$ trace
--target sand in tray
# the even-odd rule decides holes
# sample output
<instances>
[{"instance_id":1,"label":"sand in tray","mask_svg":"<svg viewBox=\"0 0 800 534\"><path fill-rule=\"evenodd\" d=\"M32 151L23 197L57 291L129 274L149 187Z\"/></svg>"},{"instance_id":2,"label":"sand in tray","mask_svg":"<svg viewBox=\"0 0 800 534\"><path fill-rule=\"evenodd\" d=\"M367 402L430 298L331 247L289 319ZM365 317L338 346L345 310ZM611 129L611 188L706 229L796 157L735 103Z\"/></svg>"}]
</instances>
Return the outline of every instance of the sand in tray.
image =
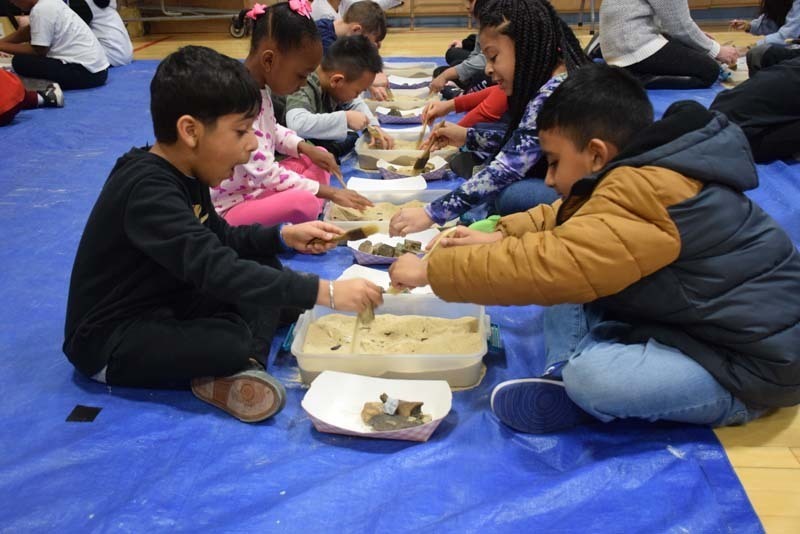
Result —
<instances>
[{"instance_id":1,"label":"sand in tray","mask_svg":"<svg viewBox=\"0 0 800 534\"><path fill-rule=\"evenodd\" d=\"M302 351L308 354L460 354L468 355L479 352L482 347L482 340L478 330L478 320L473 317L464 317L456 319L448 319L415 315L403 315L381 314L375 316L375 320L368 325L359 324L358 343L357 350L351 351L356 317L339 314L329 314L310 324Z\"/></svg>"},{"instance_id":2,"label":"sand in tray","mask_svg":"<svg viewBox=\"0 0 800 534\"><path fill-rule=\"evenodd\" d=\"M389 221L396 212L405 207L423 207L426 203L419 201L411 201L403 204L397 205L387 202L378 202L372 207L368 207L362 212L353 208L348 208L337 205L333 205L330 211L328 220L333 221Z\"/></svg>"},{"instance_id":3,"label":"sand in tray","mask_svg":"<svg viewBox=\"0 0 800 534\"><path fill-rule=\"evenodd\" d=\"M405 140L395 139L395 143L393 148L390 150L405 150L409 151L422 152L417 147L417 140Z\"/></svg>"}]
</instances>

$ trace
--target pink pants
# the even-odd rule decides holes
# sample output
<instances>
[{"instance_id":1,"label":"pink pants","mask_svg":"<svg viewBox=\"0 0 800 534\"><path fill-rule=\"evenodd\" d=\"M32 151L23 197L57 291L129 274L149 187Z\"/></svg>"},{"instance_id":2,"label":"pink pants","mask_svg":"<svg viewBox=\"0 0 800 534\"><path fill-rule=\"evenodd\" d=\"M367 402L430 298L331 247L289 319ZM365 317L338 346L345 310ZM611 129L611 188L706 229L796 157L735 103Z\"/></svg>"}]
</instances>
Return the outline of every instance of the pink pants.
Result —
<instances>
[{"instance_id":1,"label":"pink pants","mask_svg":"<svg viewBox=\"0 0 800 534\"><path fill-rule=\"evenodd\" d=\"M318 198L310 191L295 189L289 189L251 200L242 202L227 211L224 217L229 224L235 226L258 223L267 226L273 226L284 222L299 223L318 219L325 201ZM280 166L324 185L330 185L330 174L312 163L308 156L302 155L298 158L288 158L280 162Z\"/></svg>"}]
</instances>

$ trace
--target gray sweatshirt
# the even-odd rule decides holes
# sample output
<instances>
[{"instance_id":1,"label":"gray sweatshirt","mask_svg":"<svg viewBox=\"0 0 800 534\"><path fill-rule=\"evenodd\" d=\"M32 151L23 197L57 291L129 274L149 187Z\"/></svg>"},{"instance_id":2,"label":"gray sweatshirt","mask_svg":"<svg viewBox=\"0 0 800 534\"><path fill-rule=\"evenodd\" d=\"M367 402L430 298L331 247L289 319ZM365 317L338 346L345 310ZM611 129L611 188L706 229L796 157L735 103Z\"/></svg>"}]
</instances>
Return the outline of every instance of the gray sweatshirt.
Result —
<instances>
[{"instance_id":1,"label":"gray sweatshirt","mask_svg":"<svg viewBox=\"0 0 800 534\"><path fill-rule=\"evenodd\" d=\"M667 42L666 36L689 47L706 52L710 57L715 58L719 53L720 45L705 35L691 17L687 0L604 0L600 9L600 25L603 29L600 35L600 42L605 60L610 64L625 67L638 63L658 52Z\"/></svg>"}]
</instances>

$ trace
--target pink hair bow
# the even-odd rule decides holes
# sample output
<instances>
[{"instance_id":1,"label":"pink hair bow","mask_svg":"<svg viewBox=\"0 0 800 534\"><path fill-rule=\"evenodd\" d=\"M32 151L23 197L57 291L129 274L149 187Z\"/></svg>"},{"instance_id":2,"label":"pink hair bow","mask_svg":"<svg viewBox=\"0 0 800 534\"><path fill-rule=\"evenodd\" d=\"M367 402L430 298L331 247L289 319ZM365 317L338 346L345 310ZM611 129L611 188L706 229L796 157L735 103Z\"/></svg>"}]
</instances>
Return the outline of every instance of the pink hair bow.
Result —
<instances>
[{"instance_id":1,"label":"pink hair bow","mask_svg":"<svg viewBox=\"0 0 800 534\"><path fill-rule=\"evenodd\" d=\"M245 16L253 20L257 20L258 16L265 14L266 10L266 6L261 4L256 3L251 10L247 12Z\"/></svg>"},{"instance_id":2,"label":"pink hair bow","mask_svg":"<svg viewBox=\"0 0 800 534\"><path fill-rule=\"evenodd\" d=\"M304 16L310 19L311 17L311 6L308 0L289 0L289 6L293 11L302 16Z\"/></svg>"}]
</instances>

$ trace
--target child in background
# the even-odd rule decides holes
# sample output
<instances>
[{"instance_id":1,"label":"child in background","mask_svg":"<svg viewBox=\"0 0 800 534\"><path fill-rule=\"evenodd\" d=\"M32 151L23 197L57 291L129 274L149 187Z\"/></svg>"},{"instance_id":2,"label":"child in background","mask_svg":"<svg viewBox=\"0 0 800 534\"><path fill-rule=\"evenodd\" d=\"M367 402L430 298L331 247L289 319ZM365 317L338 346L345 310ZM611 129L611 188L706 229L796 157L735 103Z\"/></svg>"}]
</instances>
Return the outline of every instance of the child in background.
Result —
<instances>
[{"instance_id":1,"label":"child in background","mask_svg":"<svg viewBox=\"0 0 800 534\"><path fill-rule=\"evenodd\" d=\"M763 39L758 41L758 45L770 44L779 45L785 45L787 40L800 38L800 0L762 0L760 8L761 14L755 19L751 21L740 20L736 19L730 22L730 29L744 31L754 35L764 35Z\"/></svg>"},{"instance_id":2,"label":"child in background","mask_svg":"<svg viewBox=\"0 0 800 534\"><path fill-rule=\"evenodd\" d=\"M19 78L13 73L0 69L0 126L4 126L10 123L20 110L42 107L64 107L63 93L57 84L51 84L41 91L27 91Z\"/></svg>"},{"instance_id":3,"label":"child in background","mask_svg":"<svg viewBox=\"0 0 800 534\"><path fill-rule=\"evenodd\" d=\"M363 101L358 97L373 81L376 73L382 70L382 61L375 46L362 34L338 39L326 53L316 72L310 75L304 87L287 98L286 109L286 126L301 136L326 149L339 159L352 150L360 132L371 124L382 134L378 140L387 148L393 147L393 139L380 130L377 120Z\"/></svg>"},{"instance_id":4,"label":"child in background","mask_svg":"<svg viewBox=\"0 0 800 534\"><path fill-rule=\"evenodd\" d=\"M448 67L437 67L433 73L434 77L429 88L431 93L442 93L444 97L449 99L463 92L473 92L486 88L490 82L489 75L485 74L486 58L482 51L479 34L474 42L473 48L465 58L461 54L454 55L452 64L448 59ZM470 0L467 4L467 10L470 15L477 18L487 0ZM455 82L459 90L455 92L445 90L449 81Z\"/></svg>"},{"instance_id":5,"label":"child in background","mask_svg":"<svg viewBox=\"0 0 800 534\"><path fill-rule=\"evenodd\" d=\"M369 200L352 190L334 188L329 185L330 172L340 173L339 167L332 154L305 141L293 132L276 123L270 94L288 95L298 90L321 61L322 49L319 35L313 20L304 14L310 9L304 0L296 0L298 12L294 11L288 3L279 3L269 8L257 3L247 14L253 21L251 48L244 65L262 89L262 108L253 125L259 144L247 164L235 166L230 178L211 190L212 200L219 214L233 225L260 223L266 225L288 222L295 223L317 219L327 198L342 206L362 209L372 205ZM278 164L275 159L275 149L291 157Z\"/></svg>"},{"instance_id":6,"label":"child in background","mask_svg":"<svg viewBox=\"0 0 800 534\"><path fill-rule=\"evenodd\" d=\"M312 0L312 18L316 21L324 19L329 19L340 20L345 16L350 7L359 3L374 3L383 10L387 10L402 4L403 2L399 0Z\"/></svg>"},{"instance_id":7,"label":"child in background","mask_svg":"<svg viewBox=\"0 0 800 534\"><path fill-rule=\"evenodd\" d=\"M743 132L721 114L710 112L692 100L672 104L661 121L652 124L653 108L640 84L621 68L596 65L577 70L551 95L539 114L540 140L549 164L547 181L564 199L501 219L496 233L486 234L460 228L454 238L444 240L426 262L410 254L399 258L390 270L393 286L408 287L428 284L443 300L498 305L545 304L546 373L543 377L503 382L494 388L490 407L502 422L519 431L537 433L565 429L582 421L639 418L719 426L744 423L771 408L800 403L800 253L779 225L744 194L759 182Z\"/></svg>"},{"instance_id":8,"label":"child in background","mask_svg":"<svg viewBox=\"0 0 800 534\"><path fill-rule=\"evenodd\" d=\"M21 9L30 11L30 24L19 29L10 35L0 40L0 52L13 54L12 67L19 76L51 80L65 90L90 88L100 86L106 82L109 64L102 46L85 22L61 0L11 0L13 4Z\"/></svg>"},{"instance_id":9,"label":"child in background","mask_svg":"<svg viewBox=\"0 0 800 534\"><path fill-rule=\"evenodd\" d=\"M376 4L370 1L364 1L353 4L345 13L343 18L339 19L323 18L315 21L321 37L324 55L336 39L353 35L365 35L378 49L385 38L387 31L387 21L384 11Z\"/></svg>"},{"instance_id":10,"label":"child in background","mask_svg":"<svg viewBox=\"0 0 800 534\"><path fill-rule=\"evenodd\" d=\"M534 169L541 157L536 126L538 111L551 93L570 73L589 62L573 32L559 17L547 0L488 0L478 14L480 25L480 37L487 60L486 72L508 96L509 124L504 130L479 130L446 123L434 130L429 140L436 145L466 146L467 150L494 154L488 165L454 190L424 207L402 209L390 220L390 234L404 235L429 228L433 223L442 224L502 194L497 200L497 209L501 215L525 210L540 203L554 201L554 195L540 178L523 180L535 174Z\"/></svg>"},{"instance_id":11,"label":"child in background","mask_svg":"<svg viewBox=\"0 0 800 534\"><path fill-rule=\"evenodd\" d=\"M105 51L107 59L112 67L122 66L131 63L133 59L133 46L124 23L117 10L117 0L70 0L69 4L71 8L79 14L85 13L89 16L80 16L90 27Z\"/></svg>"},{"instance_id":12,"label":"child in background","mask_svg":"<svg viewBox=\"0 0 800 534\"><path fill-rule=\"evenodd\" d=\"M722 112L733 122L741 127L749 141L755 161L759 163L767 163L777 159L786 159L800 156L800 74L800 56L770 65L764 65L756 72L751 72L749 79L731 89L719 92L711 104L710 109Z\"/></svg>"},{"instance_id":13,"label":"child in background","mask_svg":"<svg viewBox=\"0 0 800 534\"><path fill-rule=\"evenodd\" d=\"M330 18L326 17L320 18L314 17L322 39L323 49L323 54L327 51L333 42L338 38L358 34L364 35L372 41L379 50L387 32L387 22L385 14L381 6L371 1L360 1L351 4L344 13L343 17ZM369 89L372 99L383 101L388 99L387 89L388 85L388 77L381 72L377 74L375 80Z\"/></svg>"},{"instance_id":14,"label":"child in background","mask_svg":"<svg viewBox=\"0 0 800 534\"><path fill-rule=\"evenodd\" d=\"M133 56L133 47L124 22L118 12L116 0L68 0L68 5L92 30L103 48L112 67L126 65L132 62Z\"/></svg>"},{"instance_id":15,"label":"child in background","mask_svg":"<svg viewBox=\"0 0 800 534\"><path fill-rule=\"evenodd\" d=\"M76 368L89 378L114 386L160 387L191 386L196 396L249 423L262 420L280 411L286 399L283 386L264 371L269 347L281 314L286 307L308 309L317 304L353 311L381 303L380 288L364 280L332 281L282 268L277 253L294 249L306 253L319 253L335 245L308 245L314 237L327 241L343 232L335 226L318 221L279 227L245 226L231 227L215 214L208 190L226 178L232 166L246 161L258 144L251 125L261 103L258 86L239 62L207 48L189 46L169 55L159 66L151 84L151 110L156 142L151 148L135 148L119 159L94 205L82 236L71 277L63 351Z\"/></svg>"}]
</instances>

